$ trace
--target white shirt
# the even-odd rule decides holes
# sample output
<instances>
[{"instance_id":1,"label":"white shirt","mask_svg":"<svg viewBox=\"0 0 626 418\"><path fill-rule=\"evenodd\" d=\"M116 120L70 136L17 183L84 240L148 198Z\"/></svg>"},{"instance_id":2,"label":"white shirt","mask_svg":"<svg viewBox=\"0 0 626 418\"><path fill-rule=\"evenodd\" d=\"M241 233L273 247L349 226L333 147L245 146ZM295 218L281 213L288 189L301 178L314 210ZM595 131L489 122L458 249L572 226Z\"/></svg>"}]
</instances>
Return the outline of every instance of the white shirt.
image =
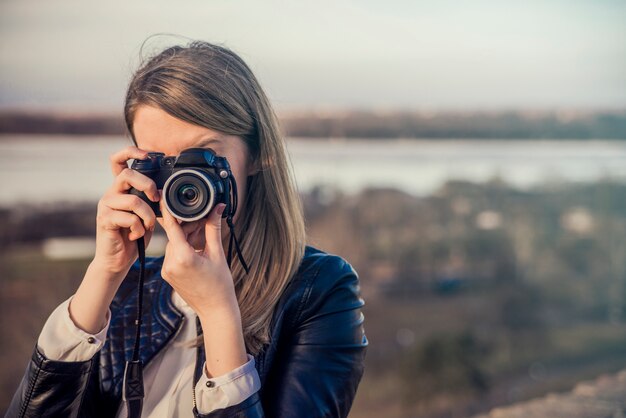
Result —
<instances>
[{"instance_id":1,"label":"white shirt","mask_svg":"<svg viewBox=\"0 0 626 418\"><path fill-rule=\"evenodd\" d=\"M197 339L195 325L197 316L193 309L173 290L172 300L177 309L184 314L182 327L174 339L151 360L144 368L144 398L142 416L147 418L166 417L193 417L192 384L196 358L196 347L189 344ZM105 328L95 334L90 334L77 327L71 319L69 313L69 304L73 295L55 309L46 321L38 340L39 350L49 359L59 361L86 361L92 358L104 345L111 318L111 310L107 312ZM198 412L206 414L214 410L238 404L259 390L261 386L253 355L247 354L248 362L232 371L217 377L209 378L203 365L203 373L195 387L195 392ZM126 404L121 402L116 418L127 418Z\"/></svg>"}]
</instances>

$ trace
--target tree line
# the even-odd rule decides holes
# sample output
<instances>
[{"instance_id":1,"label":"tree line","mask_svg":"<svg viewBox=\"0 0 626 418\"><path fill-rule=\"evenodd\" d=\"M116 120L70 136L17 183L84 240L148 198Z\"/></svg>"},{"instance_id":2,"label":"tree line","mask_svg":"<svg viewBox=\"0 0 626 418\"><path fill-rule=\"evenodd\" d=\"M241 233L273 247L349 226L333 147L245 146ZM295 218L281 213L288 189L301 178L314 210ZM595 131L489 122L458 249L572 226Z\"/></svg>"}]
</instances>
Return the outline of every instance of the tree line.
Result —
<instances>
[{"instance_id":1,"label":"tree line","mask_svg":"<svg viewBox=\"0 0 626 418\"><path fill-rule=\"evenodd\" d=\"M285 134L290 137L313 138L413 138L504 139L626 139L626 110L586 111L455 111L427 112L413 111L335 110L327 111L282 112L279 116L281 126ZM95 113L0 111L0 134L22 133L27 134L105 135L121 135L125 133L125 124L121 114Z\"/></svg>"}]
</instances>

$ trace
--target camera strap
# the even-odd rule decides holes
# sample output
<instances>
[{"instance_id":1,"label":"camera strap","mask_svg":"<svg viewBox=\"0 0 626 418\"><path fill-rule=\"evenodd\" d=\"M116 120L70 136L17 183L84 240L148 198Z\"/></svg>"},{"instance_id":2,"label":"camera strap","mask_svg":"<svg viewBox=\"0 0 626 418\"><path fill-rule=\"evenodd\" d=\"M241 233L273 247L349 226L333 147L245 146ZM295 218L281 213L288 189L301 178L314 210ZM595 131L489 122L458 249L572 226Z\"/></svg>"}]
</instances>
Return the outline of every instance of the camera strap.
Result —
<instances>
[{"instance_id":1,"label":"camera strap","mask_svg":"<svg viewBox=\"0 0 626 418\"><path fill-rule=\"evenodd\" d=\"M227 262L229 266L231 265L232 255L232 246L234 242L237 253L238 258L247 274L249 273L249 268L246 263L242 256L238 241L235 235L234 226L232 222L232 216L229 215L227 218L227 222L230 229L230 235Z\"/></svg>"},{"instance_id":2,"label":"camera strap","mask_svg":"<svg viewBox=\"0 0 626 418\"><path fill-rule=\"evenodd\" d=\"M238 203L237 183L231 173L229 179L232 191L230 198L230 210L227 216L227 223L230 230L230 234L227 258L227 264L231 267L232 255L232 247L234 243L238 258L244 269L247 275L249 272L249 268L244 259L236 236L233 221L233 216L236 212Z\"/></svg>"},{"instance_id":3,"label":"camera strap","mask_svg":"<svg viewBox=\"0 0 626 418\"><path fill-rule=\"evenodd\" d=\"M126 362L123 381L122 399L126 404L128 418L140 418L142 410L144 394L143 379L143 365L139 357L140 333L142 316L143 290L145 270L145 246L144 237L140 237L137 241L138 253L140 264L138 286L138 298L135 324L136 328L135 339L132 359Z\"/></svg>"}]
</instances>

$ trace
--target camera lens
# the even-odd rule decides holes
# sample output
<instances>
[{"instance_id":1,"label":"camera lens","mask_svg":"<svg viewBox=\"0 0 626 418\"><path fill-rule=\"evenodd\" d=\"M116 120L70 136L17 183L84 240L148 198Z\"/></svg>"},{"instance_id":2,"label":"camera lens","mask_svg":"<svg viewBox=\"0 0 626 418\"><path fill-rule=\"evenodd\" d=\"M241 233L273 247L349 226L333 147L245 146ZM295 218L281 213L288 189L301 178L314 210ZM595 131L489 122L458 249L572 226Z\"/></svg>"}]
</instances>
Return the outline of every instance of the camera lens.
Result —
<instances>
[{"instance_id":1,"label":"camera lens","mask_svg":"<svg viewBox=\"0 0 626 418\"><path fill-rule=\"evenodd\" d=\"M194 206L198 202L199 198L199 192L197 188L193 185L189 184L186 184L179 188L178 195L178 200L182 205L187 206Z\"/></svg>"},{"instance_id":2,"label":"camera lens","mask_svg":"<svg viewBox=\"0 0 626 418\"><path fill-rule=\"evenodd\" d=\"M209 213L214 204L215 198L215 187L209 174L199 170L189 169L185 169L176 172L169 177L163 187L163 193L166 207L175 218L188 222L203 218Z\"/></svg>"}]
</instances>

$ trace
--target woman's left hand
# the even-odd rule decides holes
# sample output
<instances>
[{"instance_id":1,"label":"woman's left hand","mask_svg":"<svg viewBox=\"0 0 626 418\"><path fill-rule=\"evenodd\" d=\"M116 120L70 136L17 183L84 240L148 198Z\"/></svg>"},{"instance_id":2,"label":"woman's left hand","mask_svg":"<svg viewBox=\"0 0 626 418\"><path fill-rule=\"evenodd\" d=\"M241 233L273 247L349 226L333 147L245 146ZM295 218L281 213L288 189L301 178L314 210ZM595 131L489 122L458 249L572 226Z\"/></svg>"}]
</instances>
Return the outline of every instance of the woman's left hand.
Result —
<instances>
[{"instance_id":1,"label":"woman's left hand","mask_svg":"<svg viewBox=\"0 0 626 418\"><path fill-rule=\"evenodd\" d=\"M164 206L164 199L161 200L162 219L157 218L165 230L168 238L162 269L162 276L190 306L196 312L203 326L205 358L205 371L208 377L219 376L244 364L247 359L239 307L235 293L232 275L225 256L221 236L222 214L226 204L219 204L213 209L204 223L204 241L200 234L203 222L179 224Z\"/></svg>"},{"instance_id":2,"label":"woman's left hand","mask_svg":"<svg viewBox=\"0 0 626 418\"><path fill-rule=\"evenodd\" d=\"M165 207L162 199L160 203L163 218L158 220L168 236L168 243L165 250L165 256L162 267L162 276L200 317L211 316L215 313L238 308L232 275L224 253L221 234L222 220L221 216L226 206L223 202L214 207L205 221L200 221L196 224L180 224ZM198 239L199 228L201 228L204 223L204 240ZM199 244L203 244L203 248L193 248Z\"/></svg>"}]
</instances>

